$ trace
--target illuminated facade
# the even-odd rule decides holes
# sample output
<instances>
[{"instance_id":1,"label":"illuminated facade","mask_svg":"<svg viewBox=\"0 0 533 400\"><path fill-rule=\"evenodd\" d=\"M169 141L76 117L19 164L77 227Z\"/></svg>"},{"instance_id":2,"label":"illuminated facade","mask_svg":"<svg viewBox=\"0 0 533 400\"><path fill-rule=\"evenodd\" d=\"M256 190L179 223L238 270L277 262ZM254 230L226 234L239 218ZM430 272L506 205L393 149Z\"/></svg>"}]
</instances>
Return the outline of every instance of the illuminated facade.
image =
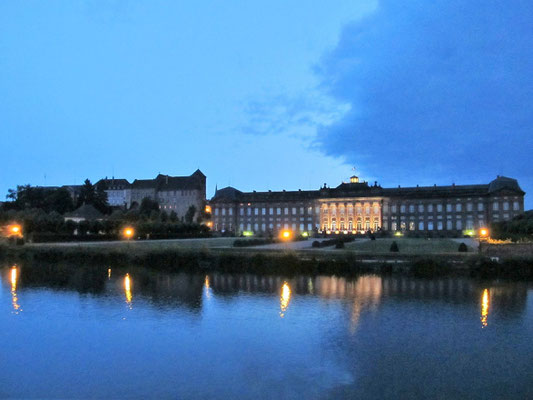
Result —
<instances>
[{"instance_id":1,"label":"illuminated facade","mask_svg":"<svg viewBox=\"0 0 533 400\"><path fill-rule=\"evenodd\" d=\"M524 193L515 179L499 176L489 184L394 188L383 188L376 183L370 185L354 177L334 188L324 187L313 191L243 192L231 187L218 190L211 200L213 231L232 232L276 233L284 229L290 229L295 232L311 232L361 233L380 230L400 232L411 231L440 234L470 234L494 221L509 220L524 211Z\"/></svg>"}]
</instances>

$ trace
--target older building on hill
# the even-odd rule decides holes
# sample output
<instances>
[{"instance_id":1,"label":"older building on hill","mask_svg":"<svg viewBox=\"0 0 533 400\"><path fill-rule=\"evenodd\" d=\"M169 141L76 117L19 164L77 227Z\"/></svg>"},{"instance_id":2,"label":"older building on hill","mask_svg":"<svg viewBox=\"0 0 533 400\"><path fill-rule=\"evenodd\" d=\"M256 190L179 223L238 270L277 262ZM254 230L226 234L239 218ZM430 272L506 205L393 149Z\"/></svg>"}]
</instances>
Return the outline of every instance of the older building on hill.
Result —
<instances>
[{"instance_id":1,"label":"older building on hill","mask_svg":"<svg viewBox=\"0 0 533 400\"><path fill-rule=\"evenodd\" d=\"M103 179L96 184L105 184L105 190L108 196L108 203L112 206L124 206L128 208L138 206L145 197L158 202L161 210L169 213L173 211L180 217L184 217L190 206L194 206L198 213L202 210L206 196L206 177L200 170L196 170L191 176L172 176L159 174L155 179L137 179L130 183L125 179Z\"/></svg>"},{"instance_id":2,"label":"older building on hill","mask_svg":"<svg viewBox=\"0 0 533 400\"><path fill-rule=\"evenodd\" d=\"M499 176L489 184L394 188L383 188L376 183L370 185L353 176L348 183L343 183L334 188L324 187L312 191L243 192L231 187L217 190L210 202L213 218L213 229L217 231L251 231L256 233L277 232L283 229L290 229L296 232L309 231L351 233L383 230L388 231L413 231L428 234L443 235L470 234L493 221L507 220L524 211L524 193L515 179Z\"/></svg>"}]
</instances>

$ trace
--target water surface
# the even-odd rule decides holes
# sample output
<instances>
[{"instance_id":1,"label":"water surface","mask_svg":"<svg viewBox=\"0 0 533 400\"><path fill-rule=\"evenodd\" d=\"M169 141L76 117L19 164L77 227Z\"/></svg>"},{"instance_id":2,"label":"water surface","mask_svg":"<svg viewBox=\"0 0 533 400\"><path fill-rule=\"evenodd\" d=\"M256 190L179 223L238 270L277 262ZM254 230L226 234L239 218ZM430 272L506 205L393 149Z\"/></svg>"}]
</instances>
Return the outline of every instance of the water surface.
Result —
<instances>
[{"instance_id":1,"label":"water surface","mask_svg":"<svg viewBox=\"0 0 533 400\"><path fill-rule=\"evenodd\" d=\"M169 273L142 268L7 265L0 269L0 340L1 346L0 397L32 398L96 398L303 399L496 398L518 399L533 398L533 305L531 284L517 282L482 282L459 277L425 280L402 276L365 275L353 278L299 276L290 278L273 276Z\"/></svg>"}]
</instances>

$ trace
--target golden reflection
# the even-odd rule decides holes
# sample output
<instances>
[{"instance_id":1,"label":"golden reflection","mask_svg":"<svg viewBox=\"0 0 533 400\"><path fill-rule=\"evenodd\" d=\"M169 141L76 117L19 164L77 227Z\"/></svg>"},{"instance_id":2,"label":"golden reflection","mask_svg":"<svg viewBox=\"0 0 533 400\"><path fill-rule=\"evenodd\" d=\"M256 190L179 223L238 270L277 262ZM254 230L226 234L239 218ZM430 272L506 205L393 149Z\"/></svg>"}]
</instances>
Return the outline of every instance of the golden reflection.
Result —
<instances>
[{"instance_id":1,"label":"golden reflection","mask_svg":"<svg viewBox=\"0 0 533 400\"><path fill-rule=\"evenodd\" d=\"M285 313L288 308L291 296L291 291L290 287L287 282L284 282L284 283L281 289L280 302L280 317L284 317Z\"/></svg>"},{"instance_id":2,"label":"golden reflection","mask_svg":"<svg viewBox=\"0 0 533 400\"><path fill-rule=\"evenodd\" d=\"M111 277L111 268L109 268L108 271L108 279L112 278Z\"/></svg>"},{"instance_id":3,"label":"golden reflection","mask_svg":"<svg viewBox=\"0 0 533 400\"><path fill-rule=\"evenodd\" d=\"M124 287L126 299L126 303L130 306L131 309L132 298L131 283L131 279L128 273L125 275L124 282Z\"/></svg>"},{"instance_id":4,"label":"golden reflection","mask_svg":"<svg viewBox=\"0 0 533 400\"><path fill-rule=\"evenodd\" d=\"M205 290L205 294L208 299L210 296L210 285L209 276L207 275L206 274L204 284Z\"/></svg>"},{"instance_id":5,"label":"golden reflection","mask_svg":"<svg viewBox=\"0 0 533 400\"><path fill-rule=\"evenodd\" d=\"M12 303L15 313L18 313L20 306L18 303L18 298L16 290L17 289L18 273L18 269L15 265L11 268L10 275L11 287Z\"/></svg>"},{"instance_id":6,"label":"golden reflection","mask_svg":"<svg viewBox=\"0 0 533 400\"><path fill-rule=\"evenodd\" d=\"M484 289L482 296L481 305L481 318L482 328L486 327L488 324L488 317L490 305L490 298L488 289Z\"/></svg>"}]
</instances>

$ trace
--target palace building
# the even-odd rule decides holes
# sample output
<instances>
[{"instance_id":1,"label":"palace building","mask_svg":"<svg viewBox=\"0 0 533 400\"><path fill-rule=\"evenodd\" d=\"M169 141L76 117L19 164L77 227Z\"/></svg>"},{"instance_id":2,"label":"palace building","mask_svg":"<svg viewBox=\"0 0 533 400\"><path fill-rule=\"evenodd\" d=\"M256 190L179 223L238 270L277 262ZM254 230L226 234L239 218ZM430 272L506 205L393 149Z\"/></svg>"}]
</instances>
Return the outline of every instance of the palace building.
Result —
<instances>
[{"instance_id":1,"label":"palace building","mask_svg":"<svg viewBox=\"0 0 533 400\"><path fill-rule=\"evenodd\" d=\"M334 188L324 186L318 190L294 191L243 192L231 187L218 190L210 201L212 213L212 227L213 231L242 233L246 232L275 234L287 228L295 232L358 233L382 231L404 232L411 231L428 234L445 235L470 234L494 221L509 220L524 211L524 193L515 179L499 176L488 184L414 187L383 188L379 185L361 181L354 175L349 181Z\"/></svg>"}]
</instances>

